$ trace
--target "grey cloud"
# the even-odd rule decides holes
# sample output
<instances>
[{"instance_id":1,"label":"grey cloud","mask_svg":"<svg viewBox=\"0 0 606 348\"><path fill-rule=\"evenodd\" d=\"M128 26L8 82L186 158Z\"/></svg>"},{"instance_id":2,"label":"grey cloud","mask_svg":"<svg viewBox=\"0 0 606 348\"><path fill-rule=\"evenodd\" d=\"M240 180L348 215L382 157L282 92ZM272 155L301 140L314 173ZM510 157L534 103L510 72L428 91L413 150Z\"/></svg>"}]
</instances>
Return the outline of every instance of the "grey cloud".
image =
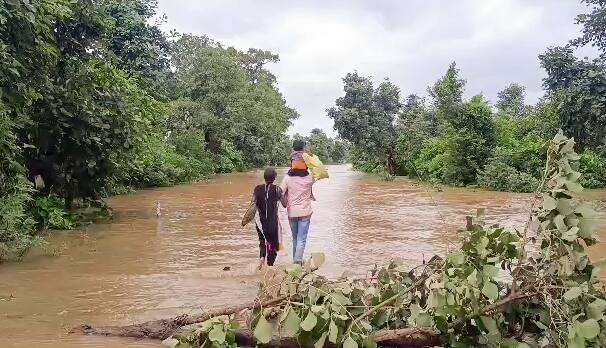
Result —
<instances>
[{"instance_id":1,"label":"grey cloud","mask_svg":"<svg viewBox=\"0 0 606 348\"><path fill-rule=\"evenodd\" d=\"M303 116L295 122L291 132L306 133L318 126L333 135L332 122L325 114L325 109L333 105L336 98L342 95L341 77L355 69L361 74L373 76L377 82L387 77L401 87L403 96L410 93L425 94L426 87L442 75L451 61L456 61L467 81L467 96L482 93L493 101L497 92L512 81L526 85L529 101L534 102L542 95L541 80L543 76L537 57L546 47L560 44L577 35L579 29L574 23L574 17L584 9L578 2L566 0L463 0L457 1L343 0L323 1L319 0L299 1L267 0L159 0L159 12L169 16L165 28L187 33L204 34L223 43L243 49L254 47L272 50L280 55L281 61L269 68L278 76L279 86L289 104L297 109Z\"/></svg>"}]
</instances>

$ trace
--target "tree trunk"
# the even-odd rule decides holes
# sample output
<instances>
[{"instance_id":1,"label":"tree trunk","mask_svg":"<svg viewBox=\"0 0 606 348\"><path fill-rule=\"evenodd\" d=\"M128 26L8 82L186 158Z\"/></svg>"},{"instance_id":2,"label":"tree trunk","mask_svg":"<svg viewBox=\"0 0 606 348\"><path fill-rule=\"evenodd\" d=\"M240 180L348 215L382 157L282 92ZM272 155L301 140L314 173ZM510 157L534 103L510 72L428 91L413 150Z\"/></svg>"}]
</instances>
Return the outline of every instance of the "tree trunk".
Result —
<instances>
[{"instance_id":1,"label":"tree trunk","mask_svg":"<svg viewBox=\"0 0 606 348\"><path fill-rule=\"evenodd\" d=\"M418 347L432 347L440 345L440 341L439 332L429 327L412 327L393 330L381 330L370 334L372 339L381 347L407 347L411 348ZM253 334L250 330L236 330L236 343L241 347L257 347L257 342ZM300 348L301 346L296 338L275 338L267 344L261 346L271 348ZM326 341L324 348L335 348L339 346Z\"/></svg>"},{"instance_id":2,"label":"tree trunk","mask_svg":"<svg viewBox=\"0 0 606 348\"><path fill-rule=\"evenodd\" d=\"M82 334L140 338L157 339L162 340L172 336L180 336L187 335L188 330L180 331L181 327L206 321L214 317L238 313L246 309L250 309L271 306L282 302L285 298L278 298L261 304L259 302L240 306L228 307L204 314L196 315L183 315L167 319L162 319L138 324L123 326L117 326L93 327L89 325L83 325L72 329L69 334ZM411 327L392 330L381 330L370 334L371 338L383 347L420 347L435 346L440 344L440 337L439 332L430 327ZM249 347L254 347L258 344L251 330L236 330L236 340L238 346ZM291 348L300 348L299 344L295 338L276 338L264 346L276 348L280 347ZM327 342L325 347L334 348L334 344Z\"/></svg>"}]
</instances>

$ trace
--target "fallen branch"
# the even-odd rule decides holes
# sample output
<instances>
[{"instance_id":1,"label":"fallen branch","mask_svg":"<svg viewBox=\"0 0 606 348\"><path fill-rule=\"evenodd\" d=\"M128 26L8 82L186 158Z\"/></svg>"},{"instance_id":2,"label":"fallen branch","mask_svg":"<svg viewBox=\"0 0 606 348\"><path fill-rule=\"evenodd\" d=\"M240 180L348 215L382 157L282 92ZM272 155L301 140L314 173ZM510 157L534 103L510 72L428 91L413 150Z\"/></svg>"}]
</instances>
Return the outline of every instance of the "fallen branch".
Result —
<instances>
[{"instance_id":1,"label":"fallen branch","mask_svg":"<svg viewBox=\"0 0 606 348\"><path fill-rule=\"evenodd\" d=\"M392 330L381 330L370 334L370 336L379 346L386 347L431 347L440 345L440 332L430 327L411 327ZM238 346L243 347L253 347L257 346L257 342L253 334L250 330L237 330L235 335ZM277 338L262 346L270 348L300 348L301 346L296 338ZM334 348L338 346L327 341L323 348Z\"/></svg>"},{"instance_id":2,"label":"fallen branch","mask_svg":"<svg viewBox=\"0 0 606 348\"><path fill-rule=\"evenodd\" d=\"M228 307L196 315L188 315L186 314L167 319L163 319L145 322L143 323L124 326L109 326L93 327L89 325L83 325L73 328L70 333L111 336L140 338L165 339L171 336L175 331L184 326L191 325L198 323L203 322L215 317L234 314L249 309L255 309L273 306L280 303L286 299L286 295L274 299L263 302L257 301L243 305Z\"/></svg>"},{"instance_id":3,"label":"fallen branch","mask_svg":"<svg viewBox=\"0 0 606 348\"><path fill-rule=\"evenodd\" d=\"M475 317L488 314L495 310L514 302L525 299L534 297L543 294L543 292L535 291L533 292L522 292L512 293L505 297L493 303L482 308L478 313L474 313L466 316L458 320L451 323L450 328L456 327ZM530 288L521 290L522 291L530 291Z\"/></svg>"}]
</instances>

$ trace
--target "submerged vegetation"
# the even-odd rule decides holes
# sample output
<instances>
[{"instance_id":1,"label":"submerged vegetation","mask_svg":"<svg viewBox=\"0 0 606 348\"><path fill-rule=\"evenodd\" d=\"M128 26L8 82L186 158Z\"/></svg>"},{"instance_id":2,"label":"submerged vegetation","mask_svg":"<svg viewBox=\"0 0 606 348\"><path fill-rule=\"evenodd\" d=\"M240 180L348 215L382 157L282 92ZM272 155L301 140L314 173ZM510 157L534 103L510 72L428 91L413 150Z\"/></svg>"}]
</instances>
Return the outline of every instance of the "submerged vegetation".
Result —
<instances>
[{"instance_id":1,"label":"submerged vegetation","mask_svg":"<svg viewBox=\"0 0 606 348\"><path fill-rule=\"evenodd\" d=\"M463 234L462 247L442 257L435 256L428 262L412 268L396 263L372 270L362 279L343 277L332 281L314 272L324 261L324 255L315 253L304 268L295 264L275 281L267 282L242 328L226 310L222 316L207 321L191 333L176 335L163 341L167 346L175 348L208 347L231 347L253 345L296 347L341 346L347 348L387 346L398 347L448 346L453 347L603 347L606 340L606 289L598 280L599 265L591 263L585 249L596 242L597 216L592 206L578 199L580 189L579 155L574 152L574 141L559 133L548 145L547 160L537 192L533 200L532 214L523 230L511 231L495 225L486 227L481 211ZM113 332L101 329L100 333Z\"/></svg>"},{"instance_id":2,"label":"submerged vegetation","mask_svg":"<svg viewBox=\"0 0 606 348\"><path fill-rule=\"evenodd\" d=\"M584 176L582 183L590 188L606 187L606 89L606 46L603 41L606 30L602 19L606 13L606 5L603 1L583 0L590 7L590 13L578 15L577 21L583 27L583 36L562 47L549 48L539 59L548 76L544 79L545 95L535 106L526 104L524 87L513 83L497 94L497 102L493 105L480 94L465 100L464 95L466 83L455 63L451 64L444 75L428 89L428 98L412 94L402 99L400 89L387 79L375 87L372 79L355 73L348 74L343 80L345 94L327 112L340 136L352 143L353 164L361 170L373 172L386 172L391 175L407 175L457 186L475 184L494 190L531 192L536 188L541 174L539 170L545 163L544 146L559 128L578 142ZM575 58L573 48L591 44L602 53L594 60Z\"/></svg>"}]
</instances>

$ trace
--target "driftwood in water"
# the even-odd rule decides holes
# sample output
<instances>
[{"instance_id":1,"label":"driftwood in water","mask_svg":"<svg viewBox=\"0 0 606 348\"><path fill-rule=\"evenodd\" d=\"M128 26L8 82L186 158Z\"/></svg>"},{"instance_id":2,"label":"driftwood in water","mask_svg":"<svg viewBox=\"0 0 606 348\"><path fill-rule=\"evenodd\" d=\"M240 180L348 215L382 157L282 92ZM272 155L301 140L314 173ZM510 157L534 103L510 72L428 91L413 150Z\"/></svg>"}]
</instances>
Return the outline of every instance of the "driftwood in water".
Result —
<instances>
[{"instance_id":1,"label":"driftwood in water","mask_svg":"<svg viewBox=\"0 0 606 348\"><path fill-rule=\"evenodd\" d=\"M215 317L238 313L247 309L254 309L271 306L275 305L285 300L286 297L280 297L262 303L258 301L244 305L228 307L206 313L195 315L189 315L185 314L173 318L150 321L138 324L123 326L107 326L93 327L89 325L82 325L71 330L70 333L74 333L97 335L140 338L165 339L171 336L175 331L184 326L191 325L203 322Z\"/></svg>"}]
</instances>

